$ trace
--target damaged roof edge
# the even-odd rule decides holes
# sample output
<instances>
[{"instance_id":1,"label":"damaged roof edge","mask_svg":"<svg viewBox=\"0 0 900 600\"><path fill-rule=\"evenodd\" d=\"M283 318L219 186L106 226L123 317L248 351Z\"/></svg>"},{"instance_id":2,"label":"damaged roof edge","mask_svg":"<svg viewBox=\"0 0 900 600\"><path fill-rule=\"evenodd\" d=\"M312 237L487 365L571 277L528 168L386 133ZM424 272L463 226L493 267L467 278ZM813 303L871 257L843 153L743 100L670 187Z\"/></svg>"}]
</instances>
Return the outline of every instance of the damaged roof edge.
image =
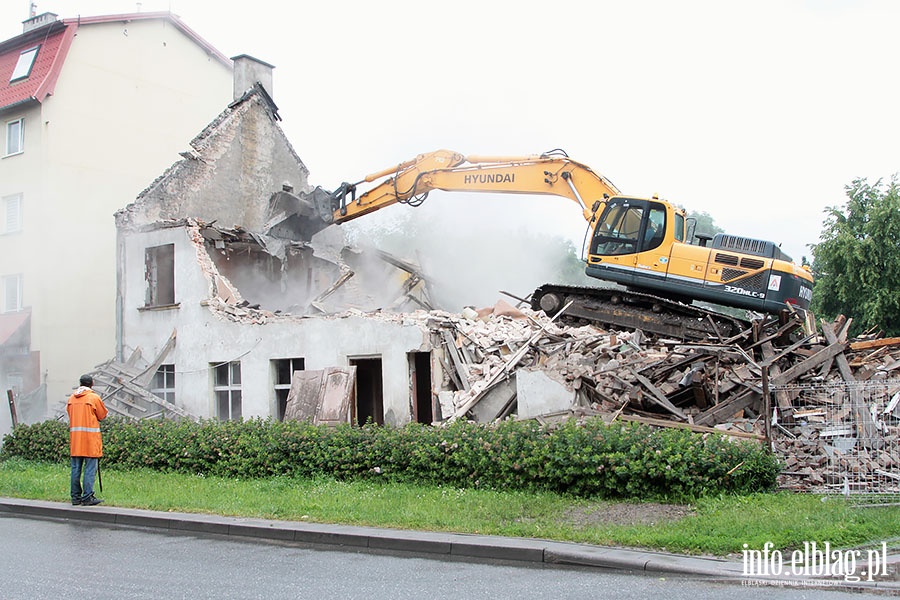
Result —
<instances>
[{"instance_id":1,"label":"damaged roof edge","mask_svg":"<svg viewBox=\"0 0 900 600\"><path fill-rule=\"evenodd\" d=\"M175 162L138 194L135 200L116 212L117 223L132 209L154 190L158 188L162 182L174 176L188 161L202 160L202 151L207 140L225 123L249 110L250 101L260 102L269 111L274 105L266 92L259 86L255 86L240 99L232 103L214 119L196 136L188 143L193 151L181 152L182 159ZM273 119L273 125L293 158L305 175L309 176L309 170L290 143L277 121Z\"/></svg>"}]
</instances>

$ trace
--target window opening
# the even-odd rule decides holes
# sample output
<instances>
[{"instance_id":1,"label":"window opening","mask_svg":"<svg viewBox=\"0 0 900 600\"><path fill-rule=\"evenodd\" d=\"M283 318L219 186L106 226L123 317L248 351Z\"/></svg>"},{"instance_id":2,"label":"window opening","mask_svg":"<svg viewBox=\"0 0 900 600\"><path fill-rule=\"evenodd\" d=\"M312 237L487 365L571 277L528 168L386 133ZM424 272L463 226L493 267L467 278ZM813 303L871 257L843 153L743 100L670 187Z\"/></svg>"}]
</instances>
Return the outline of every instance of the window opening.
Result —
<instances>
[{"instance_id":1,"label":"window opening","mask_svg":"<svg viewBox=\"0 0 900 600\"><path fill-rule=\"evenodd\" d=\"M29 77L31 73L39 48L39 46L22 51L20 54L15 67L10 78L10 82Z\"/></svg>"},{"instance_id":2,"label":"window opening","mask_svg":"<svg viewBox=\"0 0 900 600\"><path fill-rule=\"evenodd\" d=\"M24 387L24 376L20 373L13 373L11 372L6 375L7 382L6 389L11 389L15 396L22 394Z\"/></svg>"},{"instance_id":3,"label":"window opening","mask_svg":"<svg viewBox=\"0 0 900 600\"><path fill-rule=\"evenodd\" d=\"M3 285L4 299L3 312L16 312L22 310L23 282L23 276L20 274L4 276L2 281Z\"/></svg>"},{"instance_id":4,"label":"window opening","mask_svg":"<svg viewBox=\"0 0 900 600\"><path fill-rule=\"evenodd\" d=\"M625 203L608 204L601 217L595 231L591 250L591 254L608 255L617 255L635 253L637 248L644 210L644 206Z\"/></svg>"},{"instance_id":5,"label":"window opening","mask_svg":"<svg viewBox=\"0 0 900 600\"><path fill-rule=\"evenodd\" d=\"M145 256L145 277L148 283L145 306L163 306L175 304L174 247L174 243L165 245L147 248Z\"/></svg>"},{"instance_id":6,"label":"window opening","mask_svg":"<svg viewBox=\"0 0 900 600\"><path fill-rule=\"evenodd\" d=\"M217 417L220 421L235 420L242 418L241 368L241 363L238 361L211 365L214 370L214 391L216 402Z\"/></svg>"},{"instance_id":7,"label":"window opening","mask_svg":"<svg viewBox=\"0 0 900 600\"><path fill-rule=\"evenodd\" d=\"M644 231L643 242L641 249L643 251L651 250L660 246L664 240L666 220L666 216L665 209L661 206L655 205L651 205Z\"/></svg>"},{"instance_id":8,"label":"window opening","mask_svg":"<svg viewBox=\"0 0 900 600\"><path fill-rule=\"evenodd\" d=\"M3 233L13 233L22 230L22 194L16 194L3 198L3 206L4 222Z\"/></svg>"},{"instance_id":9,"label":"window opening","mask_svg":"<svg viewBox=\"0 0 900 600\"><path fill-rule=\"evenodd\" d=\"M286 409L288 395L291 387L294 371L301 371L305 369L305 360L302 358L289 358L285 359L276 359L272 361L274 370L276 406L276 417L278 421L283 421Z\"/></svg>"},{"instance_id":10,"label":"window opening","mask_svg":"<svg viewBox=\"0 0 900 600\"><path fill-rule=\"evenodd\" d=\"M13 121L7 122L6 155L11 155L23 152L24 148L24 119L19 119Z\"/></svg>"},{"instance_id":11,"label":"window opening","mask_svg":"<svg viewBox=\"0 0 900 600\"><path fill-rule=\"evenodd\" d=\"M679 214L675 214L675 230L674 234L676 240L680 242L684 242L685 238L685 217Z\"/></svg>"},{"instance_id":12,"label":"window opening","mask_svg":"<svg viewBox=\"0 0 900 600\"><path fill-rule=\"evenodd\" d=\"M165 364L160 366L155 374L152 382L150 391L158 397L170 403L175 404L175 364Z\"/></svg>"}]
</instances>

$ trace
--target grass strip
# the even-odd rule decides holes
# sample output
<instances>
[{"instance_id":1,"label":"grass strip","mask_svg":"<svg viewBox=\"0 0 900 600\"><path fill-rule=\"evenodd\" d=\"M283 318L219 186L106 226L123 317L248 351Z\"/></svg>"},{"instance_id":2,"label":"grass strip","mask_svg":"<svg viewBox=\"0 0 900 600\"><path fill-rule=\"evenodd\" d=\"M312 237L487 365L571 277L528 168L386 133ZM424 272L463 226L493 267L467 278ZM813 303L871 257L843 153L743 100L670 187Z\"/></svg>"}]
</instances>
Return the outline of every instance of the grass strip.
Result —
<instances>
[{"instance_id":1,"label":"grass strip","mask_svg":"<svg viewBox=\"0 0 900 600\"><path fill-rule=\"evenodd\" d=\"M330 478L298 479L279 477L264 479L235 479L167 473L144 469L124 470L103 469L104 499L108 505L143 509L422 530L526 537L717 556L740 555L744 544L755 550L770 542L783 551L802 548L805 541L830 542L833 548L860 547L900 539L900 507L857 508L838 497L785 493L707 496L690 505L593 501L550 493L473 489L363 481L338 481ZM0 496L68 502L69 465L11 459L0 462Z\"/></svg>"}]
</instances>

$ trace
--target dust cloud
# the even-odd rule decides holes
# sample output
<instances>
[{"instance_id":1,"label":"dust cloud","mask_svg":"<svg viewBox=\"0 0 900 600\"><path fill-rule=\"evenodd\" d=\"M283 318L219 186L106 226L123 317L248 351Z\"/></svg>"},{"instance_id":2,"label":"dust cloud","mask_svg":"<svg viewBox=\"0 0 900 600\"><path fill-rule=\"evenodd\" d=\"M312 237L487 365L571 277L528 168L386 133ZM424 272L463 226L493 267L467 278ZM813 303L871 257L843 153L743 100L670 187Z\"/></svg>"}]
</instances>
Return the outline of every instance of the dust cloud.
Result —
<instances>
[{"instance_id":1,"label":"dust cloud","mask_svg":"<svg viewBox=\"0 0 900 600\"><path fill-rule=\"evenodd\" d=\"M590 285L592 281L584 275L584 263L579 260L580 250L568 239L523 214L521 200L480 196L464 198L454 195L452 201L445 197L418 208L396 205L343 225L348 231L348 238L359 247L375 247L418 263L431 284L432 299L443 310L458 311L467 306L491 306L502 296L501 290L522 298L526 297L538 286L545 283L561 283L575 285ZM584 221L574 224L584 229Z\"/></svg>"},{"instance_id":2,"label":"dust cloud","mask_svg":"<svg viewBox=\"0 0 900 600\"><path fill-rule=\"evenodd\" d=\"M276 248L247 250L245 245L227 249L209 249L222 274L236 285L247 305L299 315L338 312L352 308L363 310L412 310L425 306L456 312L469 305L477 308L494 305L498 299L511 300L501 292L524 299L541 284L597 285L585 276L579 247L554 224L517 197L476 194L436 194L443 197L416 208L403 205L391 206L346 224L329 226L315 234L309 244L288 244L288 251L269 253ZM569 233L582 234L586 226L578 210L570 210L576 218ZM424 278L408 295L411 272ZM561 202L541 198L539 203ZM564 211L569 206L553 204Z\"/></svg>"}]
</instances>

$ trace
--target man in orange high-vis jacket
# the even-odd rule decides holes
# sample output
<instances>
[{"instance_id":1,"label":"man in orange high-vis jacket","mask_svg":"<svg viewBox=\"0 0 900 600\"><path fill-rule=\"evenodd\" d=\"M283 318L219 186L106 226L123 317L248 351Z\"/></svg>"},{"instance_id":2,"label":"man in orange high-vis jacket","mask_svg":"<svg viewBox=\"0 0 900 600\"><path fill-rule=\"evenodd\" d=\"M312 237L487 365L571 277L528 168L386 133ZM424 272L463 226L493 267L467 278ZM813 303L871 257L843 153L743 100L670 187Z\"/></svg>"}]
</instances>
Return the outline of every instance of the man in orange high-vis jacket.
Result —
<instances>
[{"instance_id":1,"label":"man in orange high-vis jacket","mask_svg":"<svg viewBox=\"0 0 900 600\"><path fill-rule=\"evenodd\" d=\"M91 375L81 375L80 386L68 399L67 410L69 417L70 429L71 499L73 505L93 506L103 502L94 496L93 488L98 469L99 459L102 455L102 439L99 422L107 417L108 411L100 397L91 389L94 383Z\"/></svg>"}]
</instances>

